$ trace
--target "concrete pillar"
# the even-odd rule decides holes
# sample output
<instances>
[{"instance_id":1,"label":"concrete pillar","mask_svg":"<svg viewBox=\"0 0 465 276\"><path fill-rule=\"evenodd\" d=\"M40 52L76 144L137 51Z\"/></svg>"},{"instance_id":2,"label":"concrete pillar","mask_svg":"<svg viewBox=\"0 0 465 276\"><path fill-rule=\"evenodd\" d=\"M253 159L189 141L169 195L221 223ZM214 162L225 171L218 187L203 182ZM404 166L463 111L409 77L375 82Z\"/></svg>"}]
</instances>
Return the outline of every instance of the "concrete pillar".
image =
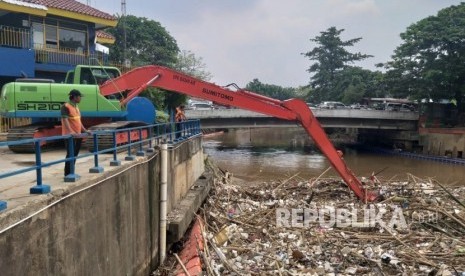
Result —
<instances>
[{"instance_id":1,"label":"concrete pillar","mask_svg":"<svg viewBox=\"0 0 465 276\"><path fill-rule=\"evenodd\" d=\"M405 150L411 152L413 149L413 142L411 141L404 141L404 144Z\"/></svg>"},{"instance_id":2,"label":"concrete pillar","mask_svg":"<svg viewBox=\"0 0 465 276\"><path fill-rule=\"evenodd\" d=\"M445 145L443 141L440 141L439 144L439 148L438 146L439 150L438 155L441 156L445 156Z\"/></svg>"},{"instance_id":3,"label":"concrete pillar","mask_svg":"<svg viewBox=\"0 0 465 276\"><path fill-rule=\"evenodd\" d=\"M431 152L430 150L431 155L439 155L439 149L438 142L435 140L432 141L432 145Z\"/></svg>"}]
</instances>

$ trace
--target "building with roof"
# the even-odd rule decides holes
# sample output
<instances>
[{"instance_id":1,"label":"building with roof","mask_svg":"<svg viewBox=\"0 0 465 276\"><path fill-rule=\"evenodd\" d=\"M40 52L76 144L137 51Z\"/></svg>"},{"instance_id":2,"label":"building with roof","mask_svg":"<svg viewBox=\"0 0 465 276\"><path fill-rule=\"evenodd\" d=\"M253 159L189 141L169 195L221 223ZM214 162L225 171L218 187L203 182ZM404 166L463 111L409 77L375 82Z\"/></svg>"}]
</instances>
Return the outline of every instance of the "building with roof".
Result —
<instances>
[{"instance_id":1,"label":"building with roof","mask_svg":"<svg viewBox=\"0 0 465 276\"><path fill-rule=\"evenodd\" d=\"M95 65L108 63L108 48L101 44L114 44L114 37L102 30L106 28L116 26L118 19L114 16L74 0L0 0L0 87L4 84L20 77L50 78L60 82L65 78L66 72L78 64L90 64Z\"/></svg>"}]
</instances>

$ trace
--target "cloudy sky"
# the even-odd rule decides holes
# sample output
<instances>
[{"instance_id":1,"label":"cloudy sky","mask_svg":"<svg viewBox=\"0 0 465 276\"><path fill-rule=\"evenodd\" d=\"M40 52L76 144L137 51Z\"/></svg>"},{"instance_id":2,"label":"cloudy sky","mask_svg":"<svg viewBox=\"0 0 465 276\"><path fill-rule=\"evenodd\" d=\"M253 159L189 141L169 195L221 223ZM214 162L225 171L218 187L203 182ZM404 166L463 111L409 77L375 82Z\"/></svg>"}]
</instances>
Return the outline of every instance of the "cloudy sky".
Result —
<instances>
[{"instance_id":1,"label":"cloudy sky","mask_svg":"<svg viewBox=\"0 0 465 276\"><path fill-rule=\"evenodd\" d=\"M212 82L222 85L234 82L242 87L255 78L264 83L290 87L295 87L308 84L310 75L307 71L312 63L300 53L308 52L317 45L309 40L332 26L345 30L340 37L344 40L360 37L363 39L353 47L348 48L349 51L373 55L374 57L355 64L374 71L374 64L387 61L401 42L399 35L411 24L430 15L436 15L440 9L459 4L461 1L442 0L248 0L126 0L126 14L156 20L176 39L181 50L190 50L198 57L202 58L209 72L213 75ZM80 2L89 2L93 7L112 14L121 14L121 0L93 0Z\"/></svg>"}]
</instances>

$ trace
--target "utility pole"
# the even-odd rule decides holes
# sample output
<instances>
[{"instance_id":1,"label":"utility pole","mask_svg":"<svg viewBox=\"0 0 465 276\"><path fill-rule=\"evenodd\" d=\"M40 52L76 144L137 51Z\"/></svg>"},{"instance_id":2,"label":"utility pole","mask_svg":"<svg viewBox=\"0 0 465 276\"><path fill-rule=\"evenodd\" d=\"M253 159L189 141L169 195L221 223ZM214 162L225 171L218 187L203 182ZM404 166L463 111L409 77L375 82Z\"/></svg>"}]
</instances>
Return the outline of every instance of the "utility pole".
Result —
<instances>
[{"instance_id":1,"label":"utility pole","mask_svg":"<svg viewBox=\"0 0 465 276\"><path fill-rule=\"evenodd\" d=\"M126 0L121 0L121 7L122 15L125 16L126 16Z\"/></svg>"},{"instance_id":2,"label":"utility pole","mask_svg":"<svg viewBox=\"0 0 465 276\"><path fill-rule=\"evenodd\" d=\"M121 0L121 9L122 15L121 20L122 18L123 39L123 58L124 66L126 67L130 67L130 62L127 58L126 54L127 48L126 26L126 0Z\"/></svg>"}]
</instances>

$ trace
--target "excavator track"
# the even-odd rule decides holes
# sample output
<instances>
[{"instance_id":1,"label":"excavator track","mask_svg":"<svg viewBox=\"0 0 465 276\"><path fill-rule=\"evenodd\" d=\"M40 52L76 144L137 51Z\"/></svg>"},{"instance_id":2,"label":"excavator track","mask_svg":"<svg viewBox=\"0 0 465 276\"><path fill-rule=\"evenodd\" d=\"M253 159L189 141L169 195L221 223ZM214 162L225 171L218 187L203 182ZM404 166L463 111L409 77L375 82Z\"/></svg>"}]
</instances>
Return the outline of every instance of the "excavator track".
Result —
<instances>
[{"instance_id":1,"label":"excavator track","mask_svg":"<svg viewBox=\"0 0 465 276\"><path fill-rule=\"evenodd\" d=\"M117 122L105 123L89 127L90 132L108 131L122 129L131 128L141 126L145 126L146 124L142 122L132 121L115 121ZM97 134L98 144L98 151L113 148L114 144L113 135L110 131L109 133ZM127 144L129 140L127 132L116 132L116 145L119 146ZM85 142L87 149L92 152L94 148L94 141L93 137L89 137ZM135 141L140 140L139 134L139 130L132 130L130 134L131 141ZM148 134L145 128L142 132L142 138L144 139L148 137ZM118 151L124 150L123 148Z\"/></svg>"},{"instance_id":2,"label":"excavator track","mask_svg":"<svg viewBox=\"0 0 465 276\"><path fill-rule=\"evenodd\" d=\"M59 135L61 135L61 129L59 125L53 123L49 124L38 123L29 125L16 127L9 129L7 136L7 141L16 141L28 139L38 138ZM16 153L35 153L35 148L34 143L22 143L24 144L8 145L10 150ZM52 141L48 142L44 141L41 144L41 150L45 150L49 148L53 145L58 143L61 141Z\"/></svg>"}]
</instances>

